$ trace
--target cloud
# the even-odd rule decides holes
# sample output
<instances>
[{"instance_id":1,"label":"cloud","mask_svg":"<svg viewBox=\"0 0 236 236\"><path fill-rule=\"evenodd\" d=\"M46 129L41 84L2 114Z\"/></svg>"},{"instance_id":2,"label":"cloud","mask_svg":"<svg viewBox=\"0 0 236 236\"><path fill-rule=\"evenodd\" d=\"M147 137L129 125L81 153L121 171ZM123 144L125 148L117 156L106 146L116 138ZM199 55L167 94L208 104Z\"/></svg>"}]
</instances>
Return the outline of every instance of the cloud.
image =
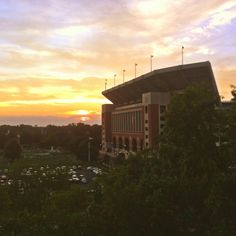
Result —
<instances>
[{"instance_id":1,"label":"cloud","mask_svg":"<svg viewBox=\"0 0 236 236\"><path fill-rule=\"evenodd\" d=\"M220 79L217 80L217 84L219 89L220 96L221 94L223 96L225 100L229 100L232 98L230 85L235 85L236 87L236 69L234 68L235 69L231 69L225 70L219 69L215 71L215 75Z\"/></svg>"},{"instance_id":2,"label":"cloud","mask_svg":"<svg viewBox=\"0 0 236 236\"><path fill-rule=\"evenodd\" d=\"M15 116L19 114L30 116L35 115L51 115L49 116L58 115L63 116L70 111L77 110L89 110L91 114L97 114L100 110L101 104L108 102L101 94L102 88L104 85L104 80L97 78L88 78L78 81L74 80L40 79L35 80L24 78L26 79L10 80L1 80L0 107L5 108L0 110L0 115L4 116L9 115Z\"/></svg>"},{"instance_id":3,"label":"cloud","mask_svg":"<svg viewBox=\"0 0 236 236\"><path fill-rule=\"evenodd\" d=\"M101 92L104 88L104 78L108 79L108 87L113 86L113 75L117 73L117 84L122 82L122 70L126 69L126 80L134 78L134 64L138 63L137 71L138 75L148 72L150 68L150 54L154 55L153 62L153 69L181 64L181 48L184 44L184 61L188 63L198 61L210 60L216 73L216 78L221 91L226 94L226 88L229 84L226 71L234 71L236 67L235 57L236 53L235 39L236 35L236 1L212 0L199 1L193 0L181 0L177 1L167 0L132 0L128 1L122 0L113 1L109 0L94 1L80 0L47 0L37 1L27 0L15 1L1 0L0 5L0 31L1 35L0 44L0 78L1 82L0 91L0 106L5 108L0 114L4 115L9 114L45 115L64 114L69 111L91 108L89 110L97 112L100 110L100 104L107 101L101 96Z\"/></svg>"}]
</instances>

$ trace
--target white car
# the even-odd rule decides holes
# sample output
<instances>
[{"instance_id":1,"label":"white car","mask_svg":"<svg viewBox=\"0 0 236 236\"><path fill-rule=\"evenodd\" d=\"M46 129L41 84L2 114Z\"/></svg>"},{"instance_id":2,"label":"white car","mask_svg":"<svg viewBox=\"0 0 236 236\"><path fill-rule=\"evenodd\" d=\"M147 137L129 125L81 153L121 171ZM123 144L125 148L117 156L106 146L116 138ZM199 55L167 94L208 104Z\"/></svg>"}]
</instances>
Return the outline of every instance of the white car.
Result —
<instances>
[{"instance_id":1,"label":"white car","mask_svg":"<svg viewBox=\"0 0 236 236\"><path fill-rule=\"evenodd\" d=\"M68 173L70 175L75 175L77 172L73 170L69 170Z\"/></svg>"},{"instance_id":2,"label":"white car","mask_svg":"<svg viewBox=\"0 0 236 236\"><path fill-rule=\"evenodd\" d=\"M7 183L8 185L12 185L13 184L13 180L9 179Z\"/></svg>"},{"instance_id":3,"label":"white car","mask_svg":"<svg viewBox=\"0 0 236 236\"><path fill-rule=\"evenodd\" d=\"M67 179L71 182L79 182L81 180L75 175L74 175L69 179Z\"/></svg>"},{"instance_id":4,"label":"white car","mask_svg":"<svg viewBox=\"0 0 236 236\"><path fill-rule=\"evenodd\" d=\"M7 178L7 176L5 175L1 175L1 179L4 180L8 179Z\"/></svg>"},{"instance_id":5,"label":"white car","mask_svg":"<svg viewBox=\"0 0 236 236\"><path fill-rule=\"evenodd\" d=\"M80 181L78 177L75 177L71 179L73 180L71 181L75 182L79 182Z\"/></svg>"},{"instance_id":6,"label":"white car","mask_svg":"<svg viewBox=\"0 0 236 236\"><path fill-rule=\"evenodd\" d=\"M33 174L29 171L27 171L26 174L27 176L31 176Z\"/></svg>"},{"instance_id":7,"label":"white car","mask_svg":"<svg viewBox=\"0 0 236 236\"><path fill-rule=\"evenodd\" d=\"M85 169L92 171L93 169L93 167L91 166L89 166Z\"/></svg>"},{"instance_id":8,"label":"white car","mask_svg":"<svg viewBox=\"0 0 236 236\"><path fill-rule=\"evenodd\" d=\"M84 176L82 179L81 177L81 182L85 184L87 183L87 180Z\"/></svg>"},{"instance_id":9,"label":"white car","mask_svg":"<svg viewBox=\"0 0 236 236\"><path fill-rule=\"evenodd\" d=\"M102 174L102 170L96 167L94 167L92 171L94 172L92 173L95 173L97 175L101 175Z\"/></svg>"}]
</instances>

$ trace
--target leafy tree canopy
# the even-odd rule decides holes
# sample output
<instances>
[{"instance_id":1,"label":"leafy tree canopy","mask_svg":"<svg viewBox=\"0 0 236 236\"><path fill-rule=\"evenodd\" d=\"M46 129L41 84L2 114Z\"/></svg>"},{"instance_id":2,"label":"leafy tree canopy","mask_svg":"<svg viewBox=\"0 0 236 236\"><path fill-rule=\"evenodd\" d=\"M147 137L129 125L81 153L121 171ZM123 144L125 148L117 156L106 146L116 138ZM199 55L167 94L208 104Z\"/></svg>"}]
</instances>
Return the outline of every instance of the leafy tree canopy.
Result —
<instances>
[{"instance_id":1,"label":"leafy tree canopy","mask_svg":"<svg viewBox=\"0 0 236 236\"><path fill-rule=\"evenodd\" d=\"M22 153L22 149L20 143L19 144L19 139L15 137L10 137L5 146L4 153L5 158L10 159L8 160L13 161L20 158Z\"/></svg>"}]
</instances>

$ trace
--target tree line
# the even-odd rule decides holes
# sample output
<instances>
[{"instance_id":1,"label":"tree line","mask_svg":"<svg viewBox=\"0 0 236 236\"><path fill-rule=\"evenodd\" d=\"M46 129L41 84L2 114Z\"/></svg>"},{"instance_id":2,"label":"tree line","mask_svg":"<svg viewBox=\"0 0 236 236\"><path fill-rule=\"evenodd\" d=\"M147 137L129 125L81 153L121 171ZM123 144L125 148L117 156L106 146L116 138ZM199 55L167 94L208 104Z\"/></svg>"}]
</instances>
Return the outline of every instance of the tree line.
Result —
<instances>
[{"instance_id":1,"label":"tree line","mask_svg":"<svg viewBox=\"0 0 236 236\"><path fill-rule=\"evenodd\" d=\"M88 140L90 136L92 138L91 151L91 159L96 158L98 151L100 147L101 139L101 125L89 125L81 123L77 124L71 124L64 126L59 126L49 125L46 127L42 127L26 125L22 125L14 126L4 125L0 126L0 148L5 150L10 159L13 160L19 157L20 150L19 145L23 148L63 148L72 152L79 158L84 160L87 158L88 144Z\"/></svg>"}]
</instances>

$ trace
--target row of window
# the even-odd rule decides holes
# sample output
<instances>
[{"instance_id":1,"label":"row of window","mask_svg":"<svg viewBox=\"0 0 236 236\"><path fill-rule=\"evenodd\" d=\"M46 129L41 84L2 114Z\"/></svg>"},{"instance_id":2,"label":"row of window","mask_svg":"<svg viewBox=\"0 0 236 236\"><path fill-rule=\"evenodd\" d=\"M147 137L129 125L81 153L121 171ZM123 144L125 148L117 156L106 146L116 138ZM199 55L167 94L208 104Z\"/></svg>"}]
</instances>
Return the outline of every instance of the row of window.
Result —
<instances>
[{"instance_id":1,"label":"row of window","mask_svg":"<svg viewBox=\"0 0 236 236\"><path fill-rule=\"evenodd\" d=\"M143 125L142 123L143 119L143 115L141 111L131 111L133 112L129 112L117 114L112 114L112 131L117 132L142 132L143 130Z\"/></svg>"},{"instance_id":2,"label":"row of window","mask_svg":"<svg viewBox=\"0 0 236 236\"><path fill-rule=\"evenodd\" d=\"M161 114L166 112L167 106L165 105L160 105L160 112ZM148 108L149 107L145 106L145 111L146 115L148 112Z\"/></svg>"},{"instance_id":3,"label":"row of window","mask_svg":"<svg viewBox=\"0 0 236 236\"><path fill-rule=\"evenodd\" d=\"M142 111L133 111L131 112L122 113L116 114L112 114L112 131L115 132L142 132L143 130L143 125L142 123L143 119L143 115ZM160 120L161 122L165 122L165 114L167 107L166 105L160 105ZM164 127L164 124L160 124L161 132ZM147 106L145 106L145 113L147 113ZM145 126L145 130L148 131L148 127ZM149 123L147 122L149 121L145 120L145 124Z\"/></svg>"}]
</instances>

